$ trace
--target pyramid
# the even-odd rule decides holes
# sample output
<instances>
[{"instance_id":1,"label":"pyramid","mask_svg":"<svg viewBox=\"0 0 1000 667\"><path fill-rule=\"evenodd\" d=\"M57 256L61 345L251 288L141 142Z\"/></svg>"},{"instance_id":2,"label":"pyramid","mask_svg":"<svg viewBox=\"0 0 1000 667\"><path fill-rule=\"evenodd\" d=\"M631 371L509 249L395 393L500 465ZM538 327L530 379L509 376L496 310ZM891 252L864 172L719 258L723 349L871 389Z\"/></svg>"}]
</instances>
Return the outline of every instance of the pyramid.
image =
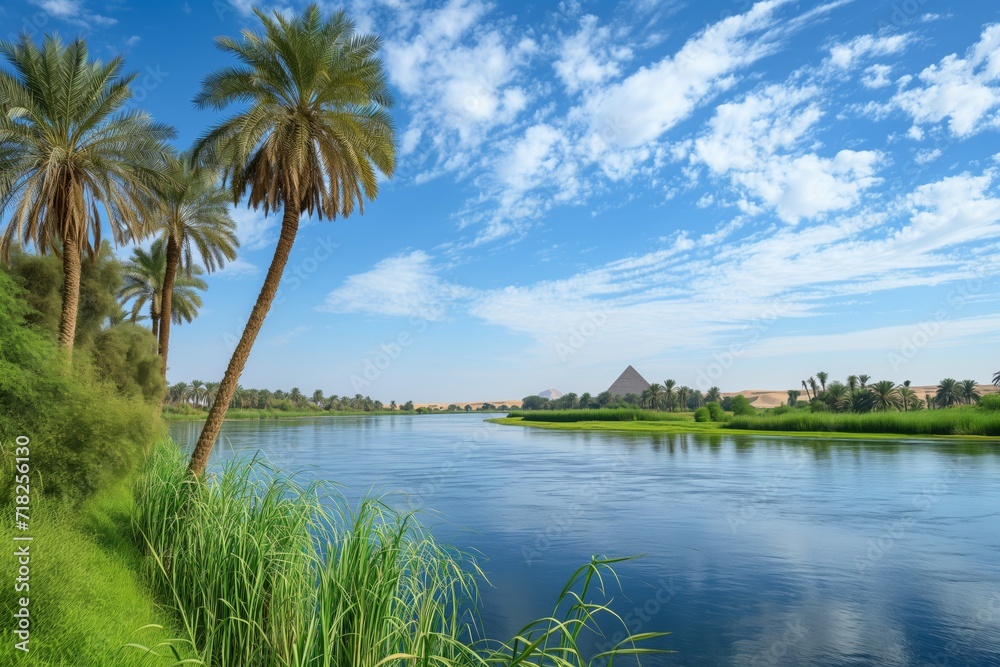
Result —
<instances>
[{"instance_id":1,"label":"pyramid","mask_svg":"<svg viewBox=\"0 0 1000 667\"><path fill-rule=\"evenodd\" d=\"M629 394L634 394L641 395L650 385L630 364L608 389L612 396L623 396Z\"/></svg>"}]
</instances>

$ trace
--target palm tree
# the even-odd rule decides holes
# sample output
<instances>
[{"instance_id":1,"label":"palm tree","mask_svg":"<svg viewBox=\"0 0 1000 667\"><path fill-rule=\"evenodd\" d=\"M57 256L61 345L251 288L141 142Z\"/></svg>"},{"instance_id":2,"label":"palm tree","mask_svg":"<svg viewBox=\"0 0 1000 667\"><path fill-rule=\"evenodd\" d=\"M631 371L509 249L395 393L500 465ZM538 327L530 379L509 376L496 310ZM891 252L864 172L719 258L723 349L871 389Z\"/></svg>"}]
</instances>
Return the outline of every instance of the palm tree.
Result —
<instances>
[{"instance_id":1,"label":"palm tree","mask_svg":"<svg viewBox=\"0 0 1000 667\"><path fill-rule=\"evenodd\" d=\"M788 405L794 407L799 397L801 392L797 390L788 390Z\"/></svg>"},{"instance_id":2,"label":"palm tree","mask_svg":"<svg viewBox=\"0 0 1000 667\"><path fill-rule=\"evenodd\" d=\"M803 388L805 391L807 395L807 400L811 402L812 398L812 396L810 396L809 387L806 381L804 379L801 383Z\"/></svg>"},{"instance_id":3,"label":"palm tree","mask_svg":"<svg viewBox=\"0 0 1000 667\"><path fill-rule=\"evenodd\" d=\"M871 377L861 373L858 377L859 384L861 389L867 388L867 383Z\"/></svg>"},{"instance_id":4,"label":"palm tree","mask_svg":"<svg viewBox=\"0 0 1000 667\"><path fill-rule=\"evenodd\" d=\"M652 385L643 390L640 399L640 404L643 406L653 408L656 400L655 396L652 390Z\"/></svg>"},{"instance_id":5,"label":"palm tree","mask_svg":"<svg viewBox=\"0 0 1000 667\"><path fill-rule=\"evenodd\" d=\"M180 382L171 386L168 392L171 401L178 403L180 403L187 399L189 392L189 388L186 382Z\"/></svg>"},{"instance_id":6,"label":"palm tree","mask_svg":"<svg viewBox=\"0 0 1000 667\"><path fill-rule=\"evenodd\" d=\"M196 405L200 406L202 399L204 396L204 383L199 380L192 380L190 385L191 389L190 395Z\"/></svg>"},{"instance_id":7,"label":"palm tree","mask_svg":"<svg viewBox=\"0 0 1000 667\"><path fill-rule=\"evenodd\" d=\"M235 231L235 224L228 213L228 193L219 185L219 174L214 170L192 165L188 157L170 156L166 170L169 180L160 193L162 209L158 232L166 242L162 305L164 320L159 332L159 352L162 358L162 373L166 376L174 288L179 268L189 278L195 270L194 258L195 252L209 274L225 265L225 260L235 260L238 243Z\"/></svg>"},{"instance_id":8,"label":"palm tree","mask_svg":"<svg viewBox=\"0 0 1000 667\"><path fill-rule=\"evenodd\" d=\"M944 378L938 386L934 399L936 404L943 407L949 407L960 401L961 397L958 382L951 378Z\"/></svg>"},{"instance_id":9,"label":"palm tree","mask_svg":"<svg viewBox=\"0 0 1000 667\"><path fill-rule=\"evenodd\" d=\"M826 392L826 382L829 376L827 372L821 372L816 372L816 378L818 378L821 384L822 391Z\"/></svg>"},{"instance_id":10,"label":"palm tree","mask_svg":"<svg viewBox=\"0 0 1000 667\"><path fill-rule=\"evenodd\" d=\"M46 37L40 49L24 34L18 43L0 42L0 51L13 68L13 73L0 72L0 211L4 211L8 226L0 240L0 253L7 262L12 243L32 244L41 252L54 252L62 259L63 275L59 344L72 354L79 303L82 257L93 259L100 247L103 223L109 224L115 243L122 245L147 235L146 217L156 208L155 193L164 181L163 166L168 150L165 143L174 133L165 125L154 123L146 113L125 109L136 73L122 74L123 59L118 56L106 64L90 60L85 42L81 38L66 46L55 37Z\"/></svg>"},{"instance_id":11,"label":"palm tree","mask_svg":"<svg viewBox=\"0 0 1000 667\"><path fill-rule=\"evenodd\" d=\"M393 411L397 410L397 404L395 400L391 400L389 406L390 410Z\"/></svg>"},{"instance_id":12,"label":"palm tree","mask_svg":"<svg viewBox=\"0 0 1000 667\"><path fill-rule=\"evenodd\" d=\"M206 382L203 394L206 405L212 405L217 397L219 384L218 382Z\"/></svg>"},{"instance_id":13,"label":"palm tree","mask_svg":"<svg viewBox=\"0 0 1000 667\"><path fill-rule=\"evenodd\" d=\"M133 250L132 258L123 265L123 284L118 293L118 297L124 308L131 300L130 316L133 323L140 321L142 311L148 307L148 312L154 337L158 336L162 319L163 281L166 264L166 255L163 240L158 240L153 243L148 251L138 247ZM182 275L174 286L174 307L171 312L170 316L173 323L191 322L197 314L203 302L197 292L207 290L207 284L199 277L203 272L199 266L192 269L190 276Z\"/></svg>"},{"instance_id":14,"label":"palm tree","mask_svg":"<svg viewBox=\"0 0 1000 667\"><path fill-rule=\"evenodd\" d=\"M994 374L992 379L994 386L996 386L1000 387L1000 371L999 371Z\"/></svg>"},{"instance_id":15,"label":"palm tree","mask_svg":"<svg viewBox=\"0 0 1000 667\"><path fill-rule=\"evenodd\" d=\"M866 389L858 388L845 395L842 405L845 410L856 413L862 413L871 411L873 404L873 394Z\"/></svg>"},{"instance_id":16,"label":"palm tree","mask_svg":"<svg viewBox=\"0 0 1000 667\"><path fill-rule=\"evenodd\" d=\"M658 383L652 383L647 391L650 393L651 399L650 407L653 409L659 409L663 407L663 402L664 390L663 386Z\"/></svg>"},{"instance_id":17,"label":"palm tree","mask_svg":"<svg viewBox=\"0 0 1000 667\"><path fill-rule=\"evenodd\" d=\"M959 385L959 395L967 404L978 403L981 396L978 390L978 383L974 380L963 380Z\"/></svg>"},{"instance_id":18,"label":"palm tree","mask_svg":"<svg viewBox=\"0 0 1000 667\"><path fill-rule=\"evenodd\" d=\"M312 403L316 405L317 407L321 406L325 399L323 391L320 389L318 389L313 392L311 399Z\"/></svg>"},{"instance_id":19,"label":"palm tree","mask_svg":"<svg viewBox=\"0 0 1000 667\"><path fill-rule=\"evenodd\" d=\"M882 380L869 387L869 390L872 395L872 409L878 411L884 411L900 407L900 396L894 382L890 380Z\"/></svg>"},{"instance_id":20,"label":"palm tree","mask_svg":"<svg viewBox=\"0 0 1000 667\"><path fill-rule=\"evenodd\" d=\"M664 383L663 399L667 408L672 412L675 407L675 392L676 382L672 379L667 379Z\"/></svg>"},{"instance_id":21,"label":"palm tree","mask_svg":"<svg viewBox=\"0 0 1000 667\"><path fill-rule=\"evenodd\" d=\"M819 397L819 387L817 382L815 378L811 376L808 380L809 386L812 391L813 397Z\"/></svg>"},{"instance_id":22,"label":"palm tree","mask_svg":"<svg viewBox=\"0 0 1000 667\"><path fill-rule=\"evenodd\" d=\"M853 391L858 388L859 384L859 380L857 375L849 375L847 379L847 385L850 391L854 392Z\"/></svg>"},{"instance_id":23,"label":"palm tree","mask_svg":"<svg viewBox=\"0 0 1000 667\"><path fill-rule=\"evenodd\" d=\"M713 402L720 403L722 399L721 395L721 391L719 387L713 385L708 391L705 396L706 402Z\"/></svg>"},{"instance_id":24,"label":"palm tree","mask_svg":"<svg viewBox=\"0 0 1000 667\"><path fill-rule=\"evenodd\" d=\"M677 402L682 412L688 410L688 401L690 397L691 389L686 386L682 386L677 389Z\"/></svg>"},{"instance_id":25,"label":"palm tree","mask_svg":"<svg viewBox=\"0 0 1000 667\"><path fill-rule=\"evenodd\" d=\"M902 408L904 412L910 410L911 408L916 409L919 403L919 401L914 390L909 385L909 381L906 381L902 386L898 387L898 392Z\"/></svg>"},{"instance_id":26,"label":"palm tree","mask_svg":"<svg viewBox=\"0 0 1000 667\"><path fill-rule=\"evenodd\" d=\"M250 206L268 212L283 209L280 235L264 283L220 385L220 399L210 412L193 452L188 468L195 477L202 476L233 392L276 293L304 212L321 218L346 217L378 193L378 171L391 177L395 166L394 130L387 108L392 104L382 64L377 55L381 42L377 37L355 34L354 25L341 10L325 20L314 4L292 19L276 11L270 16L255 8L263 33L244 31L242 39L218 38L219 48L237 58L240 64L220 70L207 77L195 103L220 110L237 103L242 109L209 131L195 146L195 157L211 164L220 164L235 203L246 195Z\"/></svg>"},{"instance_id":27,"label":"palm tree","mask_svg":"<svg viewBox=\"0 0 1000 667\"><path fill-rule=\"evenodd\" d=\"M845 385L836 381L831 383L824 393L823 397L824 401L830 409L837 411L844 409L845 400L852 391Z\"/></svg>"}]
</instances>

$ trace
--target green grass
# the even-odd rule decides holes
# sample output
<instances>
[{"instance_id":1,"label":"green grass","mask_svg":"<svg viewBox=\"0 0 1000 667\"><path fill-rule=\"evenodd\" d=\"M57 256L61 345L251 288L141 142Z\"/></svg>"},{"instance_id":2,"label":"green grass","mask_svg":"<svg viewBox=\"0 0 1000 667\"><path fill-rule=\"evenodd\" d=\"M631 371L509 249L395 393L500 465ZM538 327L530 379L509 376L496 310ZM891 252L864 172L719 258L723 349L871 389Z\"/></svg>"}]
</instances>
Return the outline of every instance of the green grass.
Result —
<instances>
[{"instance_id":1,"label":"green grass","mask_svg":"<svg viewBox=\"0 0 1000 667\"><path fill-rule=\"evenodd\" d=\"M829 432L878 434L956 436L1000 436L1000 413L972 408L952 408L936 410L925 410L914 412L877 412L861 414L841 413L814 413L802 411L794 411L779 415L764 414L733 417L728 424L730 428L747 430Z\"/></svg>"},{"instance_id":2,"label":"green grass","mask_svg":"<svg viewBox=\"0 0 1000 667\"><path fill-rule=\"evenodd\" d=\"M15 649L9 623L21 593L15 593L6 575L16 571L13 555L13 512L8 509L0 512L0 537L5 545L0 563L6 578L0 593L0 609L4 629L0 652L0 664L13 666L66 667L115 667L163 666L175 664L175 658L159 657L125 646L133 642L150 647L178 634L177 629L142 628L150 625L169 626L171 615L158 607L140 572L142 556L128 536L132 501L131 489L125 484L101 491L77 508L33 501L28 533L31 537L29 608L32 625L28 653ZM160 645L159 652L170 656L168 647Z\"/></svg>"},{"instance_id":3,"label":"green grass","mask_svg":"<svg viewBox=\"0 0 1000 667\"><path fill-rule=\"evenodd\" d=\"M148 572L162 600L171 603L206 666L329 667L429 666L546 665L553 667L574 667L605 658L647 651L634 645L658 634L633 635L603 656L582 656L577 647L581 634L592 631L599 617L622 620L606 607L589 599L602 589L614 560L595 560L576 571L556 604L553 616L528 625L513 639L503 642L480 639L476 621L478 569L470 558L439 544L421 528L414 515L397 513L374 498L353 507L317 486L303 487L257 461L231 463L205 483L193 483L185 474L184 460L175 447L158 447L137 487L134 531L148 547Z\"/></svg>"},{"instance_id":4,"label":"green grass","mask_svg":"<svg viewBox=\"0 0 1000 667\"><path fill-rule=\"evenodd\" d=\"M644 410L636 408L630 409L565 410L510 411L509 417L519 417L527 422L581 422L604 421L616 422L625 421L668 422L689 422L693 420L692 413L676 413Z\"/></svg>"}]
</instances>

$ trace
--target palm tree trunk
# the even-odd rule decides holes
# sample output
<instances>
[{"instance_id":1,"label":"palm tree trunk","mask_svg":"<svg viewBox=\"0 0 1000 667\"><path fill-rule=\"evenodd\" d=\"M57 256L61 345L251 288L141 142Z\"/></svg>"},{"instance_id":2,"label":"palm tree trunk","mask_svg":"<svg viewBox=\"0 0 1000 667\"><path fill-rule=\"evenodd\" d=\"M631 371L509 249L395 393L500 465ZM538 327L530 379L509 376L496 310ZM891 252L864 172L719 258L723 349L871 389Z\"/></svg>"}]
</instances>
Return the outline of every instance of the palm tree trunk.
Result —
<instances>
[{"instance_id":1,"label":"palm tree trunk","mask_svg":"<svg viewBox=\"0 0 1000 667\"><path fill-rule=\"evenodd\" d=\"M151 326L153 337L158 340L159 322L159 315L155 309L155 303L151 298L150 303L150 312Z\"/></svg>"},{"instance_id":2,"label":"palm tree trunk","mask_svg":"<svg viewBox=\"0 0 1000 667\"><path fill-rule=\"evenodd\" d=\"M168 238L166 249L166 268L162 287L159 335L159 353L162 359L162 376L166 378L168 352L172 307L172 295L180 253L180 249L173 235Z\"/></svg>"},{"instance_id":3,"label":"palm tree trunk","mask_svg":"<svg viewBox=\"0 0 1000 667\"><path fill-rule=\"evenodd\" d=\"M240 340L234 351L205 424L194 449L188 468L193 477L200 478L204 475L209 456L220 431L226 413L253 345L276 294L296 236L300 217L300 207L291 203L286 203L279 239L263 285Z\"/></svg>"},{"instance_id":4,"label":"palm tree trunk","mask_svg":"<svg viewBox=\"0 0 1000 667\"><path fill-rule=\"evenodd\" d=\"M71 356L74 344L79 301L81 277L81 261L79 245L73 240L68 240L63 246L63 265L64 279L62 289L62 308L59 329L59 344Z\"/></svg>"}]
</instances>

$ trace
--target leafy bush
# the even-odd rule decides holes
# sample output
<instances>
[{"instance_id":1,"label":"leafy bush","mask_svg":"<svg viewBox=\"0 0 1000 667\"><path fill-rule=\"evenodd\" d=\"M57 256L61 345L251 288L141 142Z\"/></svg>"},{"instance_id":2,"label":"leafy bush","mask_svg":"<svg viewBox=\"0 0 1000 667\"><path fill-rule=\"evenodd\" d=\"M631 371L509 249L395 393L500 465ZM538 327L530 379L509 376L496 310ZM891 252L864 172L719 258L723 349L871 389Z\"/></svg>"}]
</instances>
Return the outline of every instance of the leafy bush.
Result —
<instances>
[{"instance_id":1,"label":"leafy bush","mask_svg":"<svg viewBox=\"0 0 1000 667\"><path fill-rule=\"evenodd\" d=\"M26 321L30 311L21 292L6 273L0 271L0 476L0 502L9 502L15 438L22 436L30 439L33 482L46 496L79 500L122 475L138 462L149 445L163 433L156 403L121 396L112 385L100 380L84 354L71 365L50 338ZM102 374L115 369L108 365Z\"/></svg>"},{"instance_id":2,"label":"leafy bush","mask_svg":"<svg viewBox=\"0 0 1000 667\"><path fill-rule=\"evenodd\" d=\"M983 396L979 399L978 406L980 409L990 411L1000 411L1000 394L988 394Z\"/></svg>"},{"instance_id":3,"label":"leafy bush","mask_svg":"<svg viewBox=\"0 0 1000 667\"><path fill-rule=\"evenodd\" d=\"M776 415L780 415L788 413L792 410L791 406L785 405L781 405L776 407L769 410L769 414Z\"/></svg>"},{"instance_id":4,"label":"leafy bush","mask_svg":"<svg viewBox=\"0 0 1000 667\"><path fill-rule=\"evenodd\" d=\"M753 415L756 411L745 396L739 394L732 397L732 411L735 416L744 416Z\"/></svg>"},{"instance_id":5,"label":"leafy bush","mask_svg":"<svg viewBox=\"0 0 1000 667\"><path fill-rule=\"evenodd\" d=\"M159 401L165 393L165 384L162 374L162 360L157 351L157 342L150 331L135 324L123 323L98 333L95 337L93 345L94 366L99 376L114 384L120 394L143 399L147 401Z\"/></svg>"},{"instance_id":6,"label":"leafy bush","mask_svg":"<svg viewBox=\"0 0 1000 667\"><path fill-rule=\"evenodd\" d=\"M712 421L710 412L708 408L704 407L700 407L694 411L694 420L697 422L707 422Z\"/></svg>"},{"instance_id":7,"label":"leafy bush","mask_svg":"<svg viewBox=\"0 0 1000 667\"><path fill-rule=\"evenodd\" d=\"M723 422L727 421L728 417L722 407L718 403L713 401L706 404L706 408L708 409L713 422Z\"/></svg>"}]
</instances>

